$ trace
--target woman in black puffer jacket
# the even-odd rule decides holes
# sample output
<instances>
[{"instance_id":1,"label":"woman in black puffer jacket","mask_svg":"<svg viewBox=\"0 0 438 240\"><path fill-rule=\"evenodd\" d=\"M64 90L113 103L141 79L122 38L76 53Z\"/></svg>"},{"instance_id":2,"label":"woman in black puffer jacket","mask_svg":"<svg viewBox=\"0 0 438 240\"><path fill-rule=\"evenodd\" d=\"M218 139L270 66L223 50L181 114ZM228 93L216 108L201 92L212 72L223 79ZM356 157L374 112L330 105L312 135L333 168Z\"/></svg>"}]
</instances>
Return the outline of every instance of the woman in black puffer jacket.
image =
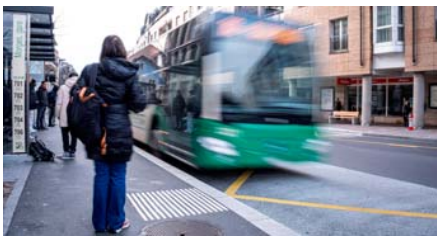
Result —
<instances>
[{"instance_id":1,"label":"woman in black puffer jacket","mask_svg":"<svg viewBox=\"0 0 438 240\"><path fill-rule=\"evenodd\" d=\"M133 143L131 125L128 114L130 110L137 113L145 109L146 105L146 98L139 85L137 76L138 66L126 60L126 51L122 41L118 36L111 35L105 38L102 49L100 61L98 68L95 89L108 106L102 109L102 127L105 128L106 136L106 151L105 155L101 155L101 150L99 146L86 146L87 154L88 158L95 160L95 172L93 202L93 213L92 220L96 232L101 232L108 231L117 233L129 227L130 223L125 217L124 207L125 203L126 185L126 164L130 159L132 153ZM84 86L86 81L89 81L89 76L91 65L87 65L83 71L78 84Z\"/></svg>"}]
</instances>

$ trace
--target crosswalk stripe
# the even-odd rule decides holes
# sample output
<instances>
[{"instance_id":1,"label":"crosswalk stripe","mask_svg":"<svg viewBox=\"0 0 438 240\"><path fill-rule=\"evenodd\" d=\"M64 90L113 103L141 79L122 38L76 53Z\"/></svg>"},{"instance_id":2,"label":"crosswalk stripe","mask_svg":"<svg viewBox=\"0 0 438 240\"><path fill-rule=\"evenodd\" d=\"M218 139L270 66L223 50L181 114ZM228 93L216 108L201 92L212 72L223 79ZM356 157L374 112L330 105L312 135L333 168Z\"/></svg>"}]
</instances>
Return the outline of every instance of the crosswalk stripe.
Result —
<instances>
[{"instance_id":1,"label":"crosswalk stripe","mask_svg":"<svg viewBox=\"0 0 438 240\"><path fill-rule=\"evenodd\" d=\"M137 202L136 204L130 195L127 195L128 198L131 203L140 215L144 221L147 221L148 220L141 210L139 208L137 204Z\"/></svg>"},{"instance_id":2,"label":"crosswalk stripe","mask_svg":"<svg viewBox=\"0 0 438 240\"><path fill-rule=\"evenodd\" d=\"M149 196L158 208L161 209L164 214L165 215L169 218L172 218L172 215L167 212L166 208L164 208L164 205L160 204L151 193L146 193L147 196Z\"/></svg>"},{"instance_id":3,"label":"crosswalk stripe","mask_svg":"<svg viewBox=\"0 0 438 240\"><path fill-rule=\"evenodd\" d=\"M188 190L187 193L188 194L197 199L197 201L202 202L202 203L207 210L207 211L214 212L218 212L218 210L211 206L211 204L200 196L201 195L198 195L190 190Z\"/></svg>"},{"instance_id":4,"label":"crosswalk stripe","mask_svg":"<svg viewBox=\"0 0 438 240\"><path fill-rule=\"evenodd\" d=\"M145 208L143 204L140 199L139 200L137 196L133 194L132 197L138 205L142 212L151 220L155 219L154 218L153 216L149 214L149 213Z\"/></svg>"},{"instance_id":5,"label":"crosswalk stripe","mask_svg":"<svg viewBox=\"0 0 438 240\"><path fill-rule=\"evenodd\" d=\"M227 208L223 206L218 202L213 199L204 193L197 189L193 189L191 190L196 192L205 199L215 206L219 209L223 210L224 211L228 210Z\"/></svg>"},{"instance_id":6,"label":"crosswalk stripe","mask_svg":"<svg viewBox=\"0 0 438 240\"><path fill-rule=\"evenodd\" d=\"M208 210L204 209L203 206L204 204L201 202L200 202L193 198L188 194L186 194L182 193L182 196L185 197L190 204L192 206L193 206L203 213L208 213ZM180 190L176 190L176 192L180 192L181 194Z\"/></svg>"},{"instance_id":7,"label":"crosswalk stripe","mask_svg":"<svg viewBox=\"0 0 438 240\"><path fill-rule=\"evenodd\" d=\"M152 208L147 202L141 195L141 194L138 193L133 195L136 196L140 199L143 204L147 209L148 210L145 210L145 212L149 212L152 216L153 214L152 220L156 219L160 219L160 218L155 212Z\"/></svg>"},{"instance_id":8,"label":"crosswalk stripe","mask_svg":"<svg viewBox=\"0 0 438 240\"><path fill-rule=\"evenodd\" d=\"M189 211L192 211L190 212L194 215L202 214L200 212L188 203L187 202L182 196L179 196L181 195L173 190L170 190L174 195L176 197L180 199L180 200Z\"/></svg>"},{"instance_id":9,"label":"crosswalk stripe","mask_svg":"<svg viewBox=\"0 0 438 240\"><path fill-rule=\"evenodd\" d=\"M227 211L227 209L210 197L202 192L194 188L190 188L188 189L176 189L160 191L156 191L136 193L128 193L127 198L144 221L151 221L163 219L175 218L198 215Z\"/></svg>"},{"instance_id":10,"label":"crosswalk stripe","mask_svg":"<svg viewBox=\"0 0 438 240\"><path fill-rule=\"evenodd\" d=\"M166 190L166 191L163 192L164 196L165 195L171 199L171 200L175 205L175 206L183 212L185 216L190 216L191 214L184 208L182 203L180 203L180 201L173 196L172 197L172 193L171 193Z\"/></svg>"},{"instance_id":11,"label":"crosswalk stripe","mask_svg":"<svg viewBox=\"0 0 438 240\"><path fill-rule=\"evenodd\" d=\"M165 206L167 206L169 213L172 215L171 218L182 216L183 216L182 214L180 215L176 212L178 211L174 209L174 206L173 206L167 202L161 193L157 193L151 192L152 195L156 198L160 205Z\"/></svg>"},{"instance_id":12,"label":"crosswalk stripe","mask_svg":"<svg viewBox=\"0 0 438 240\"><path fill-rule=\"evenodd\" d=\"M161 218L165 219L167 218L160 210L155 204L154 202L153 204L153 201L149 199L149 198L145 193L141 193L141 194L144 198L145 199L146 199L153 209L153 211L155 211Z\"/></svg>"}]
</instances>

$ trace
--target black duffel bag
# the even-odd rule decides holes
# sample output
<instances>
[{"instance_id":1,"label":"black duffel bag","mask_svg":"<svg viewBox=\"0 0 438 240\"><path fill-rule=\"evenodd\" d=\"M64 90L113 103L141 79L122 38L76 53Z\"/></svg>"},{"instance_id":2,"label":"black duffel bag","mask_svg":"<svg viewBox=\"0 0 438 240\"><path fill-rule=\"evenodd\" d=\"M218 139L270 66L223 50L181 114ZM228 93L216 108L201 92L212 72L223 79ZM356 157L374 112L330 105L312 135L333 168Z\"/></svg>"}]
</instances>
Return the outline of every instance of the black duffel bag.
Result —
<instances>
[{"instance_id":1,"label":"black duffel bag","mask_svg":"<svg viewBox=\"0 0 438 240\"><path fill-rule=\"evenodd\" d=\"M49 150L41 140L35 139L35 141L31 142L29 148L29 153L34 159L34 161L46 161L50 162L54 161L55 155L52 151Z\"/></svg>"}]
</instances>

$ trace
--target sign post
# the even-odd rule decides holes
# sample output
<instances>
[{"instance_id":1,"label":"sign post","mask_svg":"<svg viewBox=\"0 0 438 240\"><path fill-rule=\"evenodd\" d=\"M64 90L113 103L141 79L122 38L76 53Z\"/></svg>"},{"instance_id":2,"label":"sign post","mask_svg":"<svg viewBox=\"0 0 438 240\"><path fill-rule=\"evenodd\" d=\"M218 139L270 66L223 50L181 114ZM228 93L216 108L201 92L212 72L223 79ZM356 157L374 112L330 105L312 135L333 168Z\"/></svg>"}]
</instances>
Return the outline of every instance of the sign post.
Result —
<instances>
[{"instance_id":1,"label":"sign post","mask_svg":"<svg viewBox=\"0 0 438 240\"><path fill-rule=\"evenodd\" d=\"M20 14L13 14L13 37L12 70L12 140L13 144L12 149L13 153L22 153L26 152L26 119L25 121L26 107L25 103L26 67L25 62L26 60L27 16Z\"/></svg>"}]
</instances>

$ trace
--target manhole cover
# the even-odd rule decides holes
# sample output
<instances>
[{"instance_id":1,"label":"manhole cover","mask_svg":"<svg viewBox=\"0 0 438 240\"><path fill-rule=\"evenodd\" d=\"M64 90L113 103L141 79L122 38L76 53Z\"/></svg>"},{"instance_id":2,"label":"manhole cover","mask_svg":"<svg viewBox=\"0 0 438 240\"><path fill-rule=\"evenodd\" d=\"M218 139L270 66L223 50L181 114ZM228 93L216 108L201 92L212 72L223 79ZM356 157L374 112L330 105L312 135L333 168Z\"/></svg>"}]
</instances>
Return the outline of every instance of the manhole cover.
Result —
<instances>
[{"instance_id":1,"label":"manhole cover","mask_svg":"<svg viewBox=\"0 0 438 240\"><path fill-rule=\"evenodd\" d=\"M143 228L140 235L145 236L221 236L222 234L219 228L204 222L196 221L180 221L176 220L174 221L170 221L162 222Z\"/></svg>"}]
</instances>

